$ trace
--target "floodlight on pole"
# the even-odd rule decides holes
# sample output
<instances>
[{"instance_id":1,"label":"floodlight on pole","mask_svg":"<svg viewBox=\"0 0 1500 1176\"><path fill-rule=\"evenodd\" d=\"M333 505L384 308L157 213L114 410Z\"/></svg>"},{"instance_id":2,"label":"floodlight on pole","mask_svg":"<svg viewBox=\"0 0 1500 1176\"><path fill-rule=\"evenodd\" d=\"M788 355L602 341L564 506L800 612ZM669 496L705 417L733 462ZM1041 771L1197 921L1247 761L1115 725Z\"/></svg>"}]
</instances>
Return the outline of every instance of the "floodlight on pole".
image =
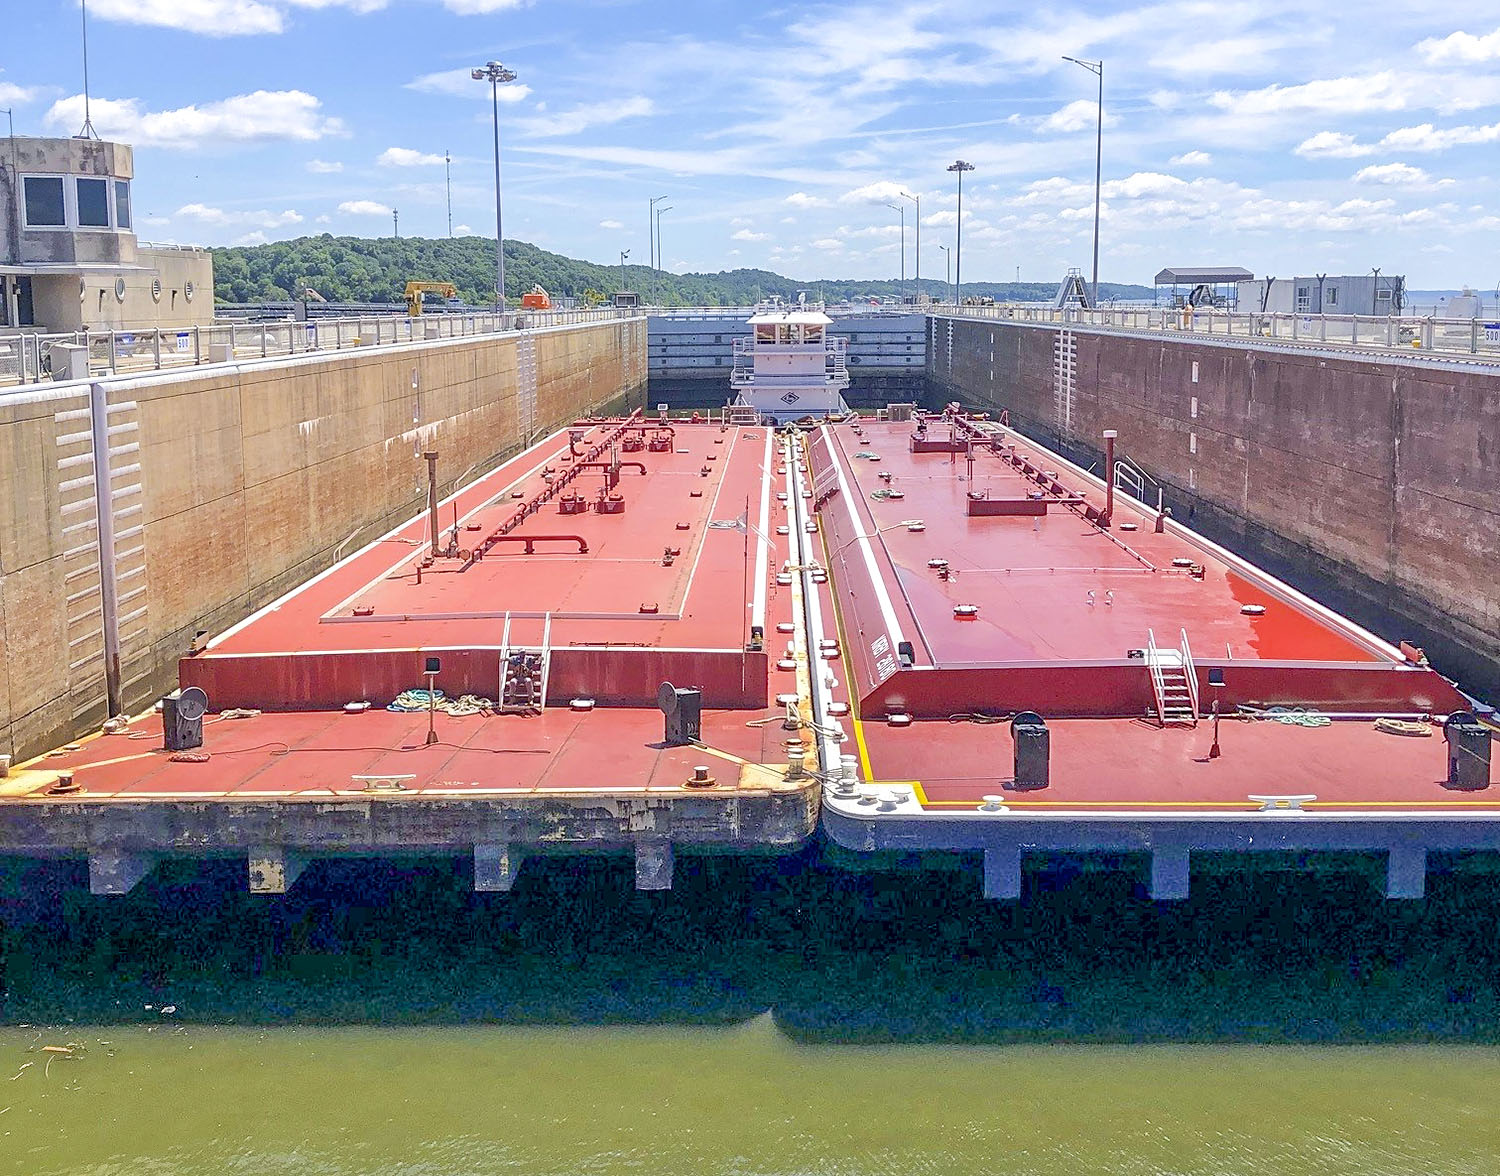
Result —
<instances>
[{"instance_id":1,"label":"floodlight on pole","mask_svg":"<svg viewBox=\"0 0 1500 1176\"><path fill-rule=\"evenodd\" d=\"M915 204L915 253L914 304L919 304L921 295L920 282L920 227L921 223L920 204L920 196L907 193L903 190L900 194L904 199L911 201Z\"/></svg>"},{"instance_id":2,"label":"floodlight on pole","mask_svg":"<svg viewBox=\"0 0 1500 1176\"><path fill-rule=\"evenodd\" d=\"M623 294L627 289L625 276L626 272L625 262L630 253L630 249L620 250L620 261L621 277L620 290Z\"/></svg>"},{"instance_id":3,"label":"floodlight on pole","mask_svg":"<svg viewBox=\"0 0 1500 1176\"><path fill-rule=\"evenodd\" d=\"M1092 281L1094 307L1099 306L1099 242L1102 166L1102 112L1103 60L1092 61L1064 55L1063 60L1079 65L1098 77L1098 97L1096 131L1096 173Z\"/></svg>"},{"instance_id":4,"label":"floodlight on pole","mask_svg":"<svg viewBox=\"0 0 1500 1176\"><path fill-rule=\"evenodd\" d=\"M488 61L484 67L471 69L471 79L481 81L488 80L492 87L492 102L497 240L497 271L496 286L497 308L503 314L505 307L505 266L503 244L503 226L501 184L500 141L498 130L498 85L516 80L517 74L495 61Z\"/></svg>"},{"instance_id":5,"label":"floodlight on pole","mask_svg":"<svg viewBox=\"0 0 1500 1176\"><path fill-rule=\"evenodd\" d=\"M961 241L962 219L962 176L966 172L975 170L974 165L960 159L947 167L947 171L957 173L957 194L958 198L955 258L955 304L958 304L961 287Z\"/></svg>"},{"instance_id":6,"label":"floodlight on pole","mask_svg":"<svg viewBox=\"0 0 1500 1176\"><path fill-rule=\"evenodd\" d=\"M944 253L945 259L945 273L946 281L950 288L950 296L952 292L952 255L949 247L939 242L938 248Z\"/></svg>"}]
</instances>

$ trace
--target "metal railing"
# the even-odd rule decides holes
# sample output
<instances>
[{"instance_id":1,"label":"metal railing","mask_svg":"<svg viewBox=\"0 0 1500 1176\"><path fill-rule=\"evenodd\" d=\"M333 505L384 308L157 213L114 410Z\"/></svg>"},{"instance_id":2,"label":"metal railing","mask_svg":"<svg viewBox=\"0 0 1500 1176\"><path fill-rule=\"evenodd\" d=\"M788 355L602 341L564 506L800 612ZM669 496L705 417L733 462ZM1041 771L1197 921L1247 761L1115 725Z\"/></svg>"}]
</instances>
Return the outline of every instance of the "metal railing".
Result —
<instances>
[{"instance_id":1,"label":"metal railing","mask_svg":"<svg viewBox=\"0 0 1500 1176\"><path fill-rule=\"evenodd\" d=\"M218 362L230 362L441 339L487 335L565 325L603 322L640 316L639 310L597 309L425 315L416 318L384 315L296 322L215 323L208 326L122 331L84 331L52 334L29 331L0 332L0 387L69 378L68 365L58 348L65 346L87 348L87 376L140 372ZM75 365L72 376L84 378Z\"/></svg>"},{"instance_id":2,"label":"metal railing","mask_svg":"<svg viewBox=\"0 0 1500 1176\"><path fill-rule=\"evenodd\" d=\"M1303 345L1482 357L1500 361L1500 318L1441 318L1434 316L1376 316L1236 311L1197 307L1190 314L1178 309L1144 306L1104 307L1090 310L1021 304L974 305L935 304L926 312L938 315L1084 327L1286 342Z\"/></svg>"},{"instance_id":3,"label":"metal railing","mask_svg":"<svg viewBox=\"0 0 1500 1176\"><path fill-rule=\"evenodd\" d=\"M733 362L730 374L731 387L744 387L756 382L754 361L756 352L793 355L806 354L810 344L774 344L759 342L752 336L737 336L732 341ZM848 382L848 339L843 336L828 335L823 341L824 370L822 374L825 380L846 387ZM773 383L783 375L789 381L806 381L809 373L792 371L761 378L764 383Z\"/></svg>"}]
</instances>

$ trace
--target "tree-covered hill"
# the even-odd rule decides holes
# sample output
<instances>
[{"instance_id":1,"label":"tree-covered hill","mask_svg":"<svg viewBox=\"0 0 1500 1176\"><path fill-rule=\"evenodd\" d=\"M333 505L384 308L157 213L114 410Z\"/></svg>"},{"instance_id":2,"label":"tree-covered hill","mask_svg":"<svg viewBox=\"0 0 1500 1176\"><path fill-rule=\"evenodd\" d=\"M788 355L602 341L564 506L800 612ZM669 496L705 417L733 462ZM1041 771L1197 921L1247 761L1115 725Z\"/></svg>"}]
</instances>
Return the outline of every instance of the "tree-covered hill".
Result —
<instances>
[{"instance_id":1,"label":"tree-covered hill","mask_svg":"<svg viewBox=\"0 0 1500 1176\"><path fill-rule=\"evenodd\" d=\"M494 244L482 237L371 239L324 235L251 246L214 249L216 299L225 302L283 301L307 285L330 301L399 302L408 279L453 281L465 302L478 305L493 301ZM796 281L766 270L742 269L706 274L656 273L646 266L626 266L625 284L647 299L669 305L748 305L775 294L788 299L805 290L811 299L834 301L859 297L900 297L904 291L899 281L857 280ZM556 297L602 298L620 287L621 268L564 257L519 240L505 241L507 296L513 302L537 283ZM970 283L964 286L965 295L1024 300L1051 299L1056 283ZM1148 287L1103 284L1102 297L1140 298L1151 295ZM941 276L924 275L924 291L936 295L942 288Z\"/></svg>"}]
</instances>

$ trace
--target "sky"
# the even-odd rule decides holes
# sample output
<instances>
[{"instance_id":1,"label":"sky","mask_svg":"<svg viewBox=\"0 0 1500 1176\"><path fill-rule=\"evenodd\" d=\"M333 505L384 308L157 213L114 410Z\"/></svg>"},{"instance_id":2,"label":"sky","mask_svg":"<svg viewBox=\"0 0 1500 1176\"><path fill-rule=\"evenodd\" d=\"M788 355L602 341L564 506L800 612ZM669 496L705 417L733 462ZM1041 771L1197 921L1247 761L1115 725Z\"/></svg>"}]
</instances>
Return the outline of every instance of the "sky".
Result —
<instances>
[{"instance_id":1,"label":"sky","mask_svg":"<svg viewBox=\"0 0 1500 1176\"><path fill-rule=\"evenodd\" d=\"M135 144L137 231L144 240L251 244L315 233L390 236L394 207L404 236L448 233L444 154L451 154L453 233L495 234L490 89L468 70L494 59L516 72L499 105L506 236L595 262L649 262L649 199L662 199L662 264L678 272L764 266L795 278L887 278L915 272L919 198L922 277L942 279L958 220L955 159L964 159L962 264L965 281L1058 281L1070 266L1091 272L1097 78L1063 56L1104 60L1101 279L1146 282L1163 266L1242 265L1258 274L1405 273L1412 288L1500 287L1500 0L1434 5L1341 6L1292 0L1179 0L1133 4L935 0L788 5L669 0L89 0L91 121L102 136ZM84 122L78 0L4 0L0 106L13 109L16 134L75 135Z\"/></svg>"}]
</instances>

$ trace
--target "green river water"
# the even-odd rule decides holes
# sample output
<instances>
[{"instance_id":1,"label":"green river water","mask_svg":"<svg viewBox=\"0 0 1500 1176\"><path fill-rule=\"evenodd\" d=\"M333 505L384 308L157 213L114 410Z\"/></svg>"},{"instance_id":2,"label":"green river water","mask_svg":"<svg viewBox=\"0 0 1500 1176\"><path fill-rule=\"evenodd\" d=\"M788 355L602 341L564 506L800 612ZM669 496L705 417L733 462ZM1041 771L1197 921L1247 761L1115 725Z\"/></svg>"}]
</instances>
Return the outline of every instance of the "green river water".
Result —
<instances>
[{"instance_id":1,"label":"green river water","mask_svg":"<svg viewBox=\"0 0 1500 1176\"><path fill-rule=\"evenodd\" d=\"M1313 874L1305 861L1259 871L1200 869L1188 903L1154 904L1142 897L1143 862L1121 859L1102 872L1060 860L1032 872L1021 903L992 904L979 897L976 862L888 864L878 873L851 871L812 852L791 860L681 859L673 892L636 894L627 862L529 862L513 895L475 895L453 862L316 864L285 899L248 897L241 863L169 863L126 898L90 898L76 863L0 865L0 1173L148 1176L222 1172L426 1176L472 1173L900 1176L907 1173L1165 1176L1495 1176L1500 1159L1500 875L1439 860L1425 902L1389 903L1378 895L1379 863L1350 859ZM72 1060L40 1048L72 1042L86 1049Z\"/></svg>"},{"instance_id":2,"label":"green river water","mask_svg":"<svg viewBox=\"0 0 1500 1176\"><path fill-rule=\"evenodd\" d=\"M0 1172L42 1173L439 1173L828 1174L832 1176L921 1173L1291 1174L1295 1173L1494 1174L1500 1156L1500 1055L1490 1051L1412 1047L1335 1049L1167 1046L1123 1047L827 1046L794 1043L766 1015L737 1027L393 1029L135 1027L74 1035L90 1047L82 1060L52 1062L21 1052L36 1035L17 1030L0 1034L6 1066L36 1060L0 1097Z\"/></svg>"}]
</instances>

